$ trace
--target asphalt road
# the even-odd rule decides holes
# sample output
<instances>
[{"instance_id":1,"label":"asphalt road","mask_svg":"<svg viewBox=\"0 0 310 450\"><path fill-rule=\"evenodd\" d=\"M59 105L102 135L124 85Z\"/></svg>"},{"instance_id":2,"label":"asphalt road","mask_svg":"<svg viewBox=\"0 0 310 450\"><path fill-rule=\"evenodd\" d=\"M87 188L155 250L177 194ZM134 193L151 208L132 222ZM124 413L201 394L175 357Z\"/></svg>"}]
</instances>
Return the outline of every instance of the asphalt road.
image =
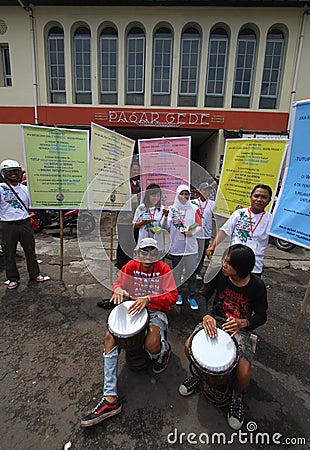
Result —
<instances>
[{"instance_id":1,"label":"asphalt road","mask_svg":"<svg viewBox=\"0 0 310 450\"><path fill-rule=\"evenodd\" d=\"M241 434L233 435L226 422L226 408L220 409L208 403L200 391L187 398L182 398L178 393L178 385L188 374L188 363L183 350L184 342L200 319L199 312L191 311L187 305L173 307L169 314L170 327L168 336L173 352L168 368L161 375L154 375L150 369L136 374L128 369L121 353L119 367L119 391L123 404L123 413L89 429L80 429L80 418L100 399L102 390L102 343L109 311L98 308L96 303L100 297L109 297L109 290L98 282L97 270L108 271L108 262L96 257L98 246L93 235L87 236L87 258L82 259L76 238L65 234L64 281L59 281L59 239L51 233L37 235L37 250L43 272L51 276L51 280L39 285L28 281L22 251L18 252L18 265L21 271L21 285L17 290L8 291L3 283L0 287L1 303L1 369L0 450L60 450L70 443L73 450L174 449L276 449L309 449L309 420L310 400L309 377L309 313L304 319L290 366L285 364L288 348L298 317L301 303L309 281L309 252L299 248L288 254L279 251L271 244L266 253L266 267L263 278L268 288L269 311L267 324L258 330L259 340L252 372L252 380L245 398L247 414ZM5 273L1 267L1 279L5 281Z\"/></svg>"}]
</instances>

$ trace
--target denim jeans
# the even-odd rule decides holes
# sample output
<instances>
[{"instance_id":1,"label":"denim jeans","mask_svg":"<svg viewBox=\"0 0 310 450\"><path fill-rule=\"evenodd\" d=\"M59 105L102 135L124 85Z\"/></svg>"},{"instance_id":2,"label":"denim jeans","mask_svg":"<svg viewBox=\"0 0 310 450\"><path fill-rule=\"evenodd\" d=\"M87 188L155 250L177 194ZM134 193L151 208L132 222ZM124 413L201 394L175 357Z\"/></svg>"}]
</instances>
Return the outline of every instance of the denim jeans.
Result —
<instances>
[{"instance_id":1,"label":"denim jeans","mask_svg":"<svg viewBox=\"0 0 310 450\"><path fill-rule=\"evenodd\" d=\"M183 293L182 292L181 285L182 287L181 278L184 267L185 273L185 281L187 281L188 287L188 298L194 298L196 294L196 276L197 258L197 254L193 254L189 255L183 255L185 256L177 255L171 255L171 258L173 269L172 271L179 294Z\"/></svg>"},{"instance_id":2,"label":"denim jeans","mask_svg":"<svg viewBox=\"0 0 310 450\"><path fill-rule=\"evenodd\" d=\"M107 354L103 352L104 366L104 377L103 396L117 396L117 382L118 360L119 353L118 351L119 347L117 345ZM161 349L158 361L161 362L162 358L169 348L169 345L166 339L166 335L168 323L168 320L166 314L160 311L153 310L149 310L149 326L154 325L159 327L160 331L161 345Z\"/></svg>"}]
</instances>

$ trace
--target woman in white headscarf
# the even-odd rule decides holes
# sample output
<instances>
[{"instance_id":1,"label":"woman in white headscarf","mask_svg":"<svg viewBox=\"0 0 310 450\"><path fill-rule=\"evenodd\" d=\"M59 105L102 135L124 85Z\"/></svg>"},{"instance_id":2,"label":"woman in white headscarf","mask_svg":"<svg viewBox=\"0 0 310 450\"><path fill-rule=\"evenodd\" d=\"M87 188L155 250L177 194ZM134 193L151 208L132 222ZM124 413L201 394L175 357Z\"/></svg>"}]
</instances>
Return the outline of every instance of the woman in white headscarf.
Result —
<instances>
[{"instance_id":1,"label":"woman in white headscarf","mask_svg":"<svg viewBox=\"0 0 310 450\"><path fill-rule=\"evenodd\" d=\"M167 212L167 216L164 216L160 225L170 231L170 242L169 251L172 263L173 273L178 290L178 298L177 305L183 305L181 277L184 269L185 273L184 279L188 283L188 301L191 309L196 310L199 308L195 298L196 292L196 274L198 246L196 236L199 232L201 228L201 220L190 200L190 188L186 185L181 185L177 188L174 202Z\"/></svg>"}]
</instances>

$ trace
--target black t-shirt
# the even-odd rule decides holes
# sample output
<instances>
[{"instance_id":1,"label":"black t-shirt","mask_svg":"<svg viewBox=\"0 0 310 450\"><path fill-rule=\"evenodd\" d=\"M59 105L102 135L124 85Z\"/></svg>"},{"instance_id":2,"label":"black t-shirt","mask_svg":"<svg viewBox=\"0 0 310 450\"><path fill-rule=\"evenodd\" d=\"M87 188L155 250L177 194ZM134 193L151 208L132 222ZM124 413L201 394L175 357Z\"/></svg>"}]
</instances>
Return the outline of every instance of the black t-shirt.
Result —
<instances>
[{"instance_id":1,"label":"black t-shirt","mask_svg":"<svg viewBox=\"0 0 310 450\"><path fill-rule=\"evenodd\" d=\"M233 284L228 277L224 275L221 270L215 278L204 286L203 295L208 301L215 291L215 296L211 315L227 318L231 316L235 318L248 319L250 323L249 329L252 330L265 323L267 319L266 311L268 307L267 298L267 293L265 283L258 277L252 274L249 282L246 286L238 287Z\"/></svg>"}]
</instances>

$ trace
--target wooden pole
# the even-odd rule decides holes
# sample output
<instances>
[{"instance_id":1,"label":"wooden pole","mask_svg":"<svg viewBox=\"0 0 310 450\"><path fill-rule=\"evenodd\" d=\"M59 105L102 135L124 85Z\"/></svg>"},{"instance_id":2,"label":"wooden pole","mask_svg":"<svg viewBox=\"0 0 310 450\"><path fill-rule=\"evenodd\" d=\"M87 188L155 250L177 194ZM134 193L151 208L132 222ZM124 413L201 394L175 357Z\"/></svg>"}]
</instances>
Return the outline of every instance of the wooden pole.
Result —
<instances>
[{"instance_id":1,"label":"wooden pole","mask_svg":"<svg viewBox=\"0 0 310 450\"><path fill-rule=\"evenodd\" d=\"M113 273L112 269L113 265L112 266L113 254L113 213L111 210L109 214L110 216L110 262L111 260L110 269L110 282L111 286L113 282Z\"/></svg>"},{"instance_id":2,"label":"wooden pole","mask_svg":"<svg viewBox=\"0 0 310 450\"><path fill-rule=\"evenodd\" d=\"M303 301L301 305L300 313L298 318L294 333L292 337L287 357L285 362L286 366L290 364L293 353L302 323L306 314L307 307L309 302L310 294L310 280L308 284L308 285Z\"/></svg>"},{"instance_id":3,"label":"wooden pole","mask_svg":"<svg viewBox=\"0 0 310 450\"><path fill-rule=\"evenodd\" d=\"M64 256L64 252L63 233L63 212L61 209L59 212L59 216L60 234L60 265L59 280L62 281L63 281L63 272Z\"/></svg>"}]
</instances>

